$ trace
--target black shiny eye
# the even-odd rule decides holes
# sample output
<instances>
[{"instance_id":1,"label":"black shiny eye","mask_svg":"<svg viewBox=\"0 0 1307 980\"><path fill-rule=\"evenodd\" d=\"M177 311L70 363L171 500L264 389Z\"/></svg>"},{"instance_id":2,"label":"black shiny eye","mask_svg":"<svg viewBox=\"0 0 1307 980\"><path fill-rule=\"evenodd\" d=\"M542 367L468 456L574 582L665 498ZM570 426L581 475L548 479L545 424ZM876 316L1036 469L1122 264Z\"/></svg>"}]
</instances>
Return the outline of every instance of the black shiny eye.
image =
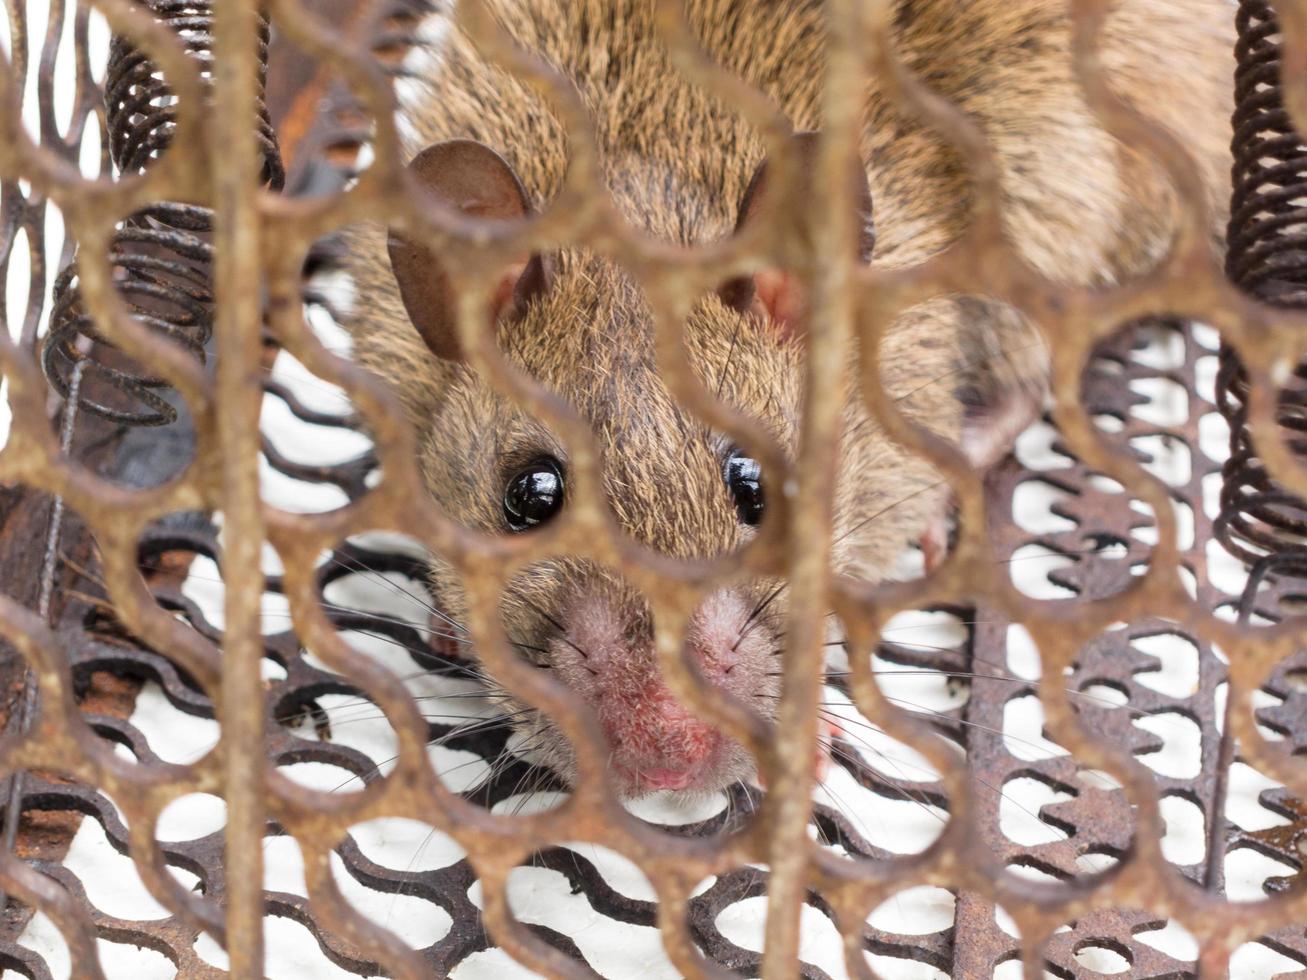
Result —
<instances>
[{"instance_id":1,"label":"black shiny eye","mask_svg":"<svg viewBox=\"0 0 1307 980\"><path fill-rule=\"evenodd\" d=\"M557 460L549 457L542 457L526 466L509 480L504 492L503 505L504 514L510 528L515 531L523 531L546 522L556 514L562 505L564 497L564 481L561 467Z\"/></svg>"},{"instance_id":2,"label":"black shiny eye","mask_svg":"<svg viewBox=\"0 0 1307 980\"><path fill-rule=\"evenodd\" d=\"M738 449L733 449L726 459L724 466L724 479L734 499L737 514L742 523L755 526L761 522L765 503L764 492L761 480L761 469L759 463Z\"/></svg>"}]
</instances>

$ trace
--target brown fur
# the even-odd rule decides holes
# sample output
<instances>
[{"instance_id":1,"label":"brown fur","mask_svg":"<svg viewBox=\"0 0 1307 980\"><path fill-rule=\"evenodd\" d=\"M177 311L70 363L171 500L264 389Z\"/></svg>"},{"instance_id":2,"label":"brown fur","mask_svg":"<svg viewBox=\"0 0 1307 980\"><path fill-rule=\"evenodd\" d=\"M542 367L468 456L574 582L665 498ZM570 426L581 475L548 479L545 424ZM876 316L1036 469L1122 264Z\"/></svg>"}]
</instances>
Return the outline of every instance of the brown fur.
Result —
<instances>
[{"instance_id":1,"label":"brown fur","mask_svg":"<svg viewBox=\"0 0 1307 980\"><path fill-rule=\"evenodd\" d=\"M896 44L913 71L981 123L1001 163L1008 232L1029 262L1050 277L1070 283L1106 283L1137 272L1166 248L1173 205L1170 190L1150 163L1117 144L1095 124L1071 75L1068 15L1063 0L898 0ZM670 555L709 555L733 549L752 532L738 523L720 473L727 442L673 402L655 369L647 309L638 289L622 271L580 249L560 254L553 288L499 334L507 357L567 398L592 424L606 453L606 491L620 522L632 536ZM731 233L742 192L764 155L758 136L714 98L684 81L671 66L652 30L652 0L494 0L492 8L519 42L558 66L573 80L591 111L609 189L629 220L655 236L683 244L714 241ZM502 531L502 487L518 465L542 453L562 454L549 433L461 365L434 359L406 319L386 258L381 229L354 232L349 263L358 292L351 324L359 360L396 384L421 440L421 466L433 495L447 511L476 527ZM1233 9L1223 0L1121 0L1107 32L1105 60L1120 91L1188 141L1202 168L1219 224L1225 206ZM1040 383L1043 354L1019 319L990 301L974 298L936 301L904 316L886 342L884 385L907 414L947 435L960 431L959 386L993 401L1010 388ZM410 151L454 136L478 139L506 157L537 207L545 205L560 185L569 158L563 131L543 103L519 82L483 61L457 31L449 32L408 118L414 133ZM873 262L891 268L919 263L954 241L965 227L969 182L952 151L872 88L864 144L878 236ZM843 569L876 581L938 511L945 497L929 467L890 444L856 404L850 406L838 497L837 560ZM811 0L688 0L688 13L708 52L770 95L799 130L816 129L824 44L819 5ZM784 445L794 447L801 401L801 348L710 297L689 318L685 334L697 366L726 399L763 420ZM537 569L510 591L506 616L511 635L558 658L575 658L540 611L565 620L583 598L603 597L629 637L629 656L646 664L653 658L644 603L607 574L574 561ZM776 686L756 664L730 688L767 712ZM543 718L524 726L544 738L544 756L567 775L571 752ZM452 614L463 615L459 584L437 561L435 584ZM768 651L780 644L781 602L763 616ZM737 778L748 770L738 751L706 784ZM744 596L751 608L768 586Z\"/></svg>"}]
</instances>

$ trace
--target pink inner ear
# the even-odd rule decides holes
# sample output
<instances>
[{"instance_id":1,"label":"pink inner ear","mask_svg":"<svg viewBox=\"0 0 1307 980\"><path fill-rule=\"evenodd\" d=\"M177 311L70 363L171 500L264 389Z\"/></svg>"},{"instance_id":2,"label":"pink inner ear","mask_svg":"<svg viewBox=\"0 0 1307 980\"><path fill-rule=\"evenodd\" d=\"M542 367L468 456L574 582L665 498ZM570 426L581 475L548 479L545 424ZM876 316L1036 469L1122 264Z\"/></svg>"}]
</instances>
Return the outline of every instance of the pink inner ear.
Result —
<instances>
[{"instance_id":1,"label":"pink inner ear","mask_svg":"<svg viewBox=\"0 0 1307 980\"><path fill-rule=\"evenodd\" d=\"M491 296L490 316L492 320L498 320L513 300L517 286L528 264L527 259L510 264L506 267L500 280L496 286Z\"/></svg>"},{"instance_id":2,"label":"pink inner ear","mask_svg":"<svg viewBox=\"0 0 1307 980\"><path fill-rule=\"evenodd\" d=\"M805 312L802 289L796 277L792 273L779 269L769 269L755 274L755 302L760 304L769 319L776 325L783 336L788 339L802 334L802 318Z\"/></svg>"}]
</instances>

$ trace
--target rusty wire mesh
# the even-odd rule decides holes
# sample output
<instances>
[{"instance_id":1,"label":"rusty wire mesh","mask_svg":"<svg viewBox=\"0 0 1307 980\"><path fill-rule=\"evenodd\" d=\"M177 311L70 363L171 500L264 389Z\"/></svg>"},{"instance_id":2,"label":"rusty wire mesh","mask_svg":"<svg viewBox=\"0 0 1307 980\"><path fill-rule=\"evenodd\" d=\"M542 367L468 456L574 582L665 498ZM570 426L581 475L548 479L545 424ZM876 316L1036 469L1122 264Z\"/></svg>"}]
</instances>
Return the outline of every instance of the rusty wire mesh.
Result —
<instances>
[{"instance_id":1,"label":"rusty wire mesh","mask_svg":"<svg viewBox=\"0 0 1307 980\"><path fill-rule=\"evenodd\" d=\"M72 976L98 976L96 939L157 950L187 977L222 973L198 937L216 937L237 976L261 975L264 915L305 925L335 967L361 975L444 976L494 946L542 975L588 976L587 949L543 921L520 922L508 898L508 878L524 864L552 870L602 918L660 934L679 975L827 976L811 959L799 963L800 906L828 921L826 963L840 960L851 977L915 960L957 977L987 977L1024 955L1028 975L1093 973L1080 956L1087 947L1117 951L1127 976L1222 976L1231 952L1256 938L1307 969L1302 875L1272 881L1254 904L1226 900L1224 857L1243 848L1301 869L1307 780L1302 764L1307 728L1294 580L1260 572L1240 623L1236 598L1211 580L1213 520L1203 496L1223 462L1200 443L1201 420L1216 406L1202 367L1215 359L1218 339L1239 352L1243 417L1267 471L1287 494L1307 493L1307 479L1282 431L1279 392L1307 352L1307 320L1288 307L1260 303L1232 289L1191 227L1147 280L1130 289L1080 293L1042 281L1016 258L981 187L965 244L921 274L872 269L847 282L834 270L815 312L810 350L814 371L844 363L856 329L867 350L899 311L942 289L982 283L1047 331L1054 359L1054 469L1018 454L980 481L873 399L888 428L943 470L961 499L962 521L952 557L937 575L874 593L828 575L821 547L829 489L820 462L832 450L837 391L814 389L803 451L776 481L800 487L789 517L746 554L701 567L654 565L612 532L601 501L583 490L566 522L548 542L482 539L451 523L420 489L411 434L385 390L341 360L303 317L303 267L318 241L360 219L408 212L391 117L392 60L377 55L408 41L414 9L371 9L338 31L342 5L273 0L263 7L275 32L324 69L305 89L341 97L341 115L311 132L298 132L289 197L259 191L261 180L276 183L259 125L260 9L226 0L214 23L212 80L164 25L119 0L95 6L117 34L148 53L176 96L167 151L145 158L115 157L121 170L142 172L114 183L90 184L74 170L83 122L97 121L105 155L115 143L85 61L88 8L73 14L80 53L74 124L25 131L18 108L30 68L17 56L0 76L6 269L18 229L27 230L34 279L17 339L0 341L13 422L0 479L67 505L54 599L13 587L0 605L0 634L31 665L39 694L26 727L13 721L2 741L5 772L27 774L19 785L27 834L0 868L13 901L2 958L23 976L49 976L41 954L17 940L33 910L52 921L67 944ZM503 642L495 609L505 571L557 548L606 562L651 593L680 585L657 611L668 621L741 567L796 577L809 594L796 606L782 738L724 711L673 655L662 664L673 689L699 712L741 735L768 775L766 793L744 786L701 823L662 828L619 807L603 780L604 754L592 726L555 687L524 675ZM468 670L429 626L350 606L332 588L364 571L423 589L422 560L364 532L402 533L457 564L475 600L468 626L500 674L565 723L585 778L551 808L514 814L525 771L501 728L469 731L427 716L404 679L456 678ZM120 385L91 371L60 389L113 411L171 413L141 394L165 378L188 419L188 460L126 472L127 429L87 424L61 448L36 355L45 304L41 235L45 200L59 207L76 245L79 315L47 348L69 355L49 373L65 380L78 357L102 357L114 372L149 364L151 385ZM914 747L938 778L906 780L850 752L840 765L873 796L937 813L941 832L916 855L895 854L831 798L812 797L810 767L818 699L842 686L867 720ZM152 331L155 309L115 277L112 244L149 207L207 208L214 214L210 244L184 252L197 325L215 296L211 371L195 357L204 339L167 345ZM706 281L744 246L693 255L667 254L612 221L593 187L542 218L552 234L615 256L670 293ZM129 857L164 914L132 921L98 908L84 882L38 837L60 814L84 813ZM876 28L883 5L835 2L828 173L840 164L853 81L867 67L893 70ZM200 759L174 762L126 718L143 680L179 711L220 722L221 741ZM303 462L264 437L258 416L270 400L319 428L366 432L372 447L326 465ZM436 829L465 853L427 870L379 864L364 829L380 818L407 818ZM435 941L412 947L359 908L355 886L406 897L449 919ZM916 716L875 695L895 667L966 680L966 702ZM876 926L872 912L913 886L937 886L957 896L948 924L922 936ZM1226 780L1236 758L1281 784L1261 801L1286 818L1279 828L1249 831L1226 819ZM1200 733L1197 776L1159 774L1141 764L1161 737L1134 723L1141 717L1188 718ZM1022 777L1059 790L1037 816L1063 835L1051 841L1017 843L1003 829L1003 787ZM1208 850L1197 861L1173 863L1163 851L1162 801L1180 796L1202 811ZM1156 664L1144 640L1172 633L1197 651L1193 690L1162 693L1141 679ZM334 697L380 708L394 743L392 760L352 745L325 705ZM168 804L195 793L227 800L225 827L182 842L157 830ZM335 490L317 514L260 506L260 452L272 471ZM273 371L269 341L316 379L340 387L349 412L309 404ZM293 841L302 855L306 895L263 888L261 866L270 841ZM1032 482L1059 490L1063 530L1032 532L1016 519L1019 488ZM1044 577L1064 598L1035 598L994 572L1028 558L1032 546L1066 559ZM895 640L893 617L928 610L960 628L955 643L934 649ZM1042 708L1045 734L1071 754L1031 757L1005 734L1010 707ZM1190 411L1173 425L1142 419L1136 385L1163 379L1183 388ZM847 684L823 676L818 623L833 608L852 637ZM455 786L432 760L432 743L505 764L474 786ZM746 948L723 925L724 912L767 894L767 948ZM372 162L347 190L321 178L328 149L367 140ZM581 845L584 840L632 861L647 880L647 893L622 892ZM1164 483L1141 441L1165 437L1190 459L1187 479ZM181 586L196 561L206 559L227 585L215 607L204 608ZM323 792L294 779L295 766L317 762L354 776L361 791ZM1140 938L1172 919L1197 937L1201 953L1169 956ZM716 76L675 28L677 3L664 4L668 42L687 71L709 82ZM726 429L745 423L694 384L681 389L685 403ZM513 244L436 226L429 233L475 257ZM1287 118L1303 123L1304 60L1285 57ZM478 4L462 4L469 30L522 71ZM6 547L41 551L49 521L6 522ZM961 122L921 98L913 83L899 90L904 106L956 134ZM1150 144L1190 203L1200 199L1185 166L1166 141ZM1307 19L1297 6L1281 10L1287 53L1307 52ZM1091 86L1109 130L1139 137L1127 112ZM1014 625L1038 650L1038 671L1019 671L1010 653ZM286 596L294 630L260 616L265 590ZM580 446L586 435L550 405L528 402ZM368 635L403 653L383 665L364 651ZM1071 5L1089 35L1102 3ZM975 172L988 172L980 143L962 142ZM72 336L109 340L133 366ZM11 6L10 37L23 37L22 6ZM1126 694L1127 708L1091 693L1108 687ZM688 379L689 367L669 358L668 377ZM265 581L265 537L278 567Z\"/></svg>"}]
</instances>

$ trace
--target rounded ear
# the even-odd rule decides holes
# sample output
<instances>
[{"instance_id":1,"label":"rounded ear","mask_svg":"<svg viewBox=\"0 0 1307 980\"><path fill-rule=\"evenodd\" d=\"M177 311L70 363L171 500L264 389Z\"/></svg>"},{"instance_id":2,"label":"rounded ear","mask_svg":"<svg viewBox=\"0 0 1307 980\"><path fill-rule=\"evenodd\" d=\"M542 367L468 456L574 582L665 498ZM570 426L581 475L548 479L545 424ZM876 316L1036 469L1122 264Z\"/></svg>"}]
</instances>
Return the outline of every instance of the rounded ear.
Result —
<instances>
[{"instance_id":1,"label":"rounded ear","mask_svg":"<svg viewBox=\"0 0 1307 980\"><path fill-rule=\"evenodd\" d=\"M526 217L532 212L524 188L512 168L496 151L474 140L456 139L430 145L409 163L408 173L423 194L449 208L475 218L508 222ZM462 360L456 325L457 298L451 281L435 252L392 232L387 243L390 262L408 317L433 353L444 359ZM508 264L494 293L492 319L520 315L532 298L548 287L551 268L544 256L533 255Z\"/></svg>"},{"instance_id":2,"label":"rounded ear","mask_svg":"<svg viewBox=\"0 0 1307 980\"><path fill-rule=\"evenodd\" d=\"M730 280L719 289L718 295L725 304L742 312L756 312L767 316L787 333L797 333L802 325L798 322L805 306L801 286L792 272L780 269L766 269L759 273ZM768 161L764 160L755 171L740 202L736 226L737 233L750 223L761 220L774 220L777 192L769 188ZM870 262L875 244L872 197L864 165L860 164L851 175L854 197L858 211L858 260L864 264ZM801 186L797 189L796 200L805 196L805 186L816 171L818 133L802 132L793 136Z\"/></svg>"}]
</instances>

